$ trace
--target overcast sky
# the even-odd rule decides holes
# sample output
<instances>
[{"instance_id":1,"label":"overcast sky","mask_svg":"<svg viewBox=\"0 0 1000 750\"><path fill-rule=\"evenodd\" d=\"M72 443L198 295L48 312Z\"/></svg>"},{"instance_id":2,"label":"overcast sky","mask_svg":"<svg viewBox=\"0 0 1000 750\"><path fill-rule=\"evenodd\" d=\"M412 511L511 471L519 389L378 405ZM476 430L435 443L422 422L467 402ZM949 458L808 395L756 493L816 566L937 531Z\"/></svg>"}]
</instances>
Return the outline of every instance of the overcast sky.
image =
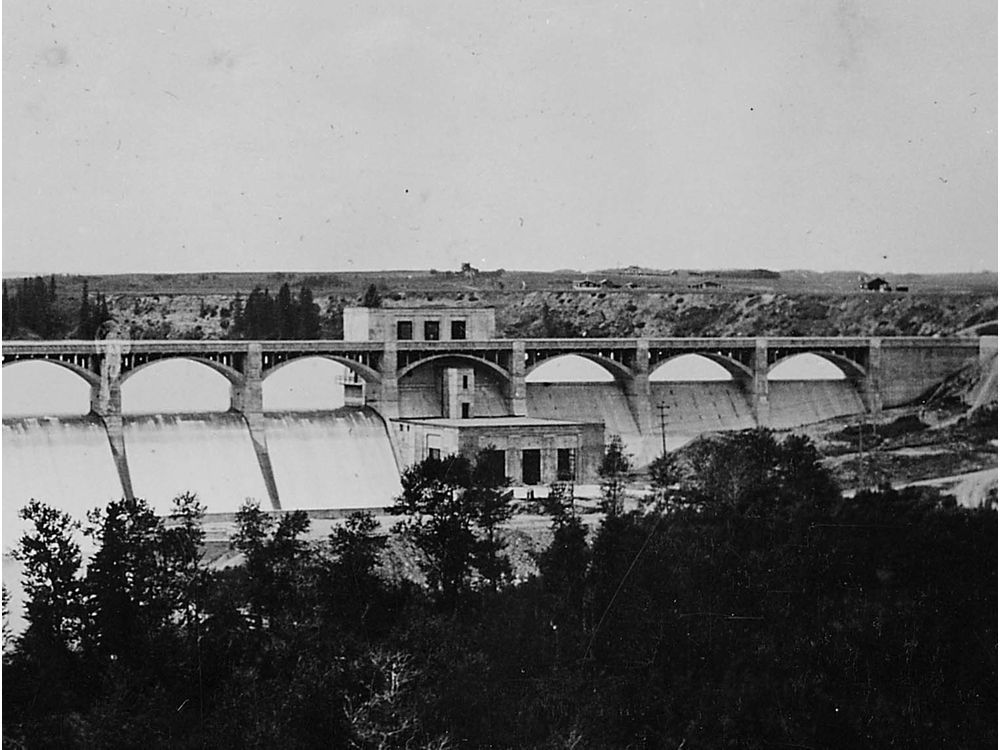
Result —
<instances>
[{"instance_id":1,"label":"overcast sky","mask_svg":"<svg viewBox=\"0 0 1000 750\"><path fill-rule=\"evenodd\" d=\"M741 267L936 271L997 269L997 0L831 0L615 3L474 2L348 3L326 0L186 3L125 0L3 0L3 267L5 272L171 272L213 270L319 270L454 267L467 260L482 268Z\"/></svg>"}]
</instances>

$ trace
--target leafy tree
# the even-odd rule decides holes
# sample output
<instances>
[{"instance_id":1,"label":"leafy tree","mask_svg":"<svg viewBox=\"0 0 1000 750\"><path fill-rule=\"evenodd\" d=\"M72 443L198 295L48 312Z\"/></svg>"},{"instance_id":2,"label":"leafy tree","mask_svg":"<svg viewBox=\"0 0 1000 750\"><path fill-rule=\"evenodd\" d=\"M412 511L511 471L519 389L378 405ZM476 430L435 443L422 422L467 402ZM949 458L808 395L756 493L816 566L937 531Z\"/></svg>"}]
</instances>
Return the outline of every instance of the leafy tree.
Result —
<instances>
[{"instance_id":1,"label":"leafy tree","mask_svg":"<svg viewBox=\"0 0 1000 750\"><path fill-rule=\"evenodd\" d=\"M300 310L299 315L300 328L299 335L302 339L311 340L321 338L321 324L319 308L314 301L312 292L309 287L304 285L300 288L298 304Z\"/></svg>"},{"instance_id":2,"label":"leafy tree","mask_svg":"<svg viewBox=\"0 0 1000 750\"><path fill-rule=\"evenodd\" d=\"M625 449L624 444L620 436L612 435L606 447L598 472L602 480L602 509L609 515L617 515L623 511L628 472L631 470L631 460Z\"/></svg>"},{"instance_id":3,"label":"leafy tree","mask_svg":"<svg viewBox=\"0 0 1000 750\"><path fill-rule=\"evenodd\" d=\"M430 457L405 471L402 477L403 494L395 501L394 512L406 517L393 528L412 543L421 553L420 565L431 589L437 592L447 604L454 604L460 595L469 589L474 573L478 573L495 591L510 572L509 562L503 552L506 545L499 532L500 528L513 513L507 478L498 475L489 453L483 452L474 464L462 456L450 456L440 459Z\"/></svg>"},{"instance_id":4,"label":"leafy tree","mask_svg":"<svg viewBox=\"0 0 1000 750\"><path fill-rule=\"evenodd\" d=\"M684 497L682 493L678 491L678 486L685 476L675 453L666 453L653 459L649 466L649 471L651 483L654 489L653 499L661 510L665 509L668 503L672 502L683 501Z\"/></svg>"},{"instance_id":5,"label":"leafy tree","mask_svg":"<svg viewBox=\"0 0 1000 750\"><path fill-rule=\"evenodd\" d=\"M294 302L290 288L287 283L283 283L279 290L276 306L278 338L286 340L297 338L298 321L299 317L297 307Z\"/></svg>"},{"instance_id":6,"label":"leafy tree","mask_svg":"<svg viewBox=\"0 0 1000 750\"><path fill-rule=\"evenodd\" d=\"M430 457L406 470L401 477L403 492L393 506L393 513L406 517L393 528L412 543L422 555L419 565L426 576L430 588L440 594L447 603L454 604L460 594L469 587L478 542L474 529L476 510L472 503L467 502L464 491L470 487L472 468L467 458L452 455L441 459Z\"/></svg>"},{"instance_id":7,"label":"leafy tree","mask_svg":"<svg viewBox=\"0 0 1000 750\"><path fill-rule=\"evenodd\" d=\"M491 459L496 454L492 446L480 452L472 469L470 485L465 491L465 500L473 505L475 523L480 537L475 556L475 564L480 574L490 585L495 592L503 582L511 577L511 563L503 553L507 545L500 532L502 526L513 516L512 494L509 489L510 479L497 472L497 467Z\"/></svg>"},{"instance_id":8,"label":"leafy tree","mask_svg":"<svg viewBox=\"0 0 1000 750\"><path fill-rule=\"evenodd\" d=\"M371 308L379 308L382 304L382 299L375 284L373 283L368 286L362 301L361 306Z\"/></svg>"},{"instance_id":9,"label":"leafy tree","mask_svg":"<svg viewBox=\"0 0 1000 750\"><path fill-rule=\"evenodd\" d=\"M311 561L310 551L302 536L308 529L310 522L305 511L296 511L283 514L277 522L254 501L248 499L236 514L236 528L229 545L244 554L243 586L250 616L258 630L285 621L293 621L302 614L302 609L306 606L311 586L304 578Z\"/></svg>"},{"instance_id":10,"label":"leafy tree","mask_svg":"<svg viewBox=\"0 0 1000 750\"><path fill-rule=\"evenodd\" d=\"M72 535L81 527L69 515L33 499L19 513L20 517L34 526L23 534L13 556L24 565L23 580L26 599L25 615L29 624L23 639L29 649L37 653L69 652L76 647L79 638L82 613L79 572L81 563L80 547Z\"/></svg>"},{"instance_id":11,"label":"leafy tree","mask_svg":"<svg viewBox=\"0 0 1000 750\"><path fill-rule=\"evenodd\" d=\"M137 667L170 646L169 631L177 600L174 576L176 567L165 553L163 522L143 499L124 499L112 502L103 510L94 510L88 514L89 526L85 532L99 545L88 567L86 581L89 609L85 634L89 651L103 662L118 661L128 667Z\"/></svg>"}]
</instances>

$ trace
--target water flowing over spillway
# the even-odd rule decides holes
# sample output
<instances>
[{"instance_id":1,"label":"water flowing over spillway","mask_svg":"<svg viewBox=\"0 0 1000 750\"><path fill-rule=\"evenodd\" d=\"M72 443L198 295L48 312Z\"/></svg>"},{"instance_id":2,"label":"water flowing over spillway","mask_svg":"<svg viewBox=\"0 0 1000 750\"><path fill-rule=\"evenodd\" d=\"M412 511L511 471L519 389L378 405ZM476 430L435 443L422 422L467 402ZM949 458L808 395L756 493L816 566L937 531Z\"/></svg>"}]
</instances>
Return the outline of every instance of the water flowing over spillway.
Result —
<instances>
[{"instance_id":1,"label":"water flowing over spillway","mask_svg":"<svg viewBox=\"0 0 1000 750\"><path fill-rule=\"evenodd\" d=\"M125 446L135 495L146 500L158 514L170 513L172 498L184 492L194 492L211 513L235 512L248 497L258 501L264 509L270 507L269 497L247 425L241 416L234 414L202 414L186 415L158 415L126 417L124 423Z\"/></svg>"},{"instance_id":2,"label":"water flowing over spillway","mask_svg":"<svg viewBox=\"0 0 1000 750\"><path fill-rule=\"evenodd\" d=\"M250 497L264 508L272 508L265 471L272 471L281 508L316 510L388 506L400 492L399 473L384 421L371 409L342 408L334 411L267 414L254 440L243 416L230 413L215 413L125 416L123 423L125 454L134 494L146 500L158 514L169 514L173 497L185 492L196 493L209 513L233 513ZM87 511L123 497L123 489L103 422L95 417L5 419L3 425L3 544L6 552L15 544L23 527L16 514L32 497L64 511L83 523Z\"/></svg>"},{"instance_id":3,"label":"water flowing over spillway","mask_svg":"<svg viewBox=\"0 0 1000 750\"><path fill-rule=\"evenodd\" d=\"M335 509L389 506L401 492L398 470L383 420L370 409L341 409L330 412L270 414L266 416L267 443L282 509Z\"/></svg>"},{"instance_id":4,"label":"water flowing over spillway","mask_svg":"<svg viewBox=\"0 0 1000 750\"><path fill-rule=\"evenodd\" d=\"M104 425L99 418L91 417L29 418L7 419L3 421L2 497L3 507L3 547L5 554L15 544L24 526L17 515L19 510L33 498L66 512L83 523L87 511L122 497L122 488Z\"/></svg>"}]
</instances>

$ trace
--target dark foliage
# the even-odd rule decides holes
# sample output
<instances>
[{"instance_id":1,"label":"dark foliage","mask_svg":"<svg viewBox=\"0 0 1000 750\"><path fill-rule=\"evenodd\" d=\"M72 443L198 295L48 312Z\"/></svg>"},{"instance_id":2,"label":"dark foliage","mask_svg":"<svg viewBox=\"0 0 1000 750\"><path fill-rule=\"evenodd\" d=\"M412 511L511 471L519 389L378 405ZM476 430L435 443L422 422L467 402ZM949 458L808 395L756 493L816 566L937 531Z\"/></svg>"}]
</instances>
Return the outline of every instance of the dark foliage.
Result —
<instances>
[{"instance_id":1,"label":"dark foliage","mask_svg":"<svg viewBox=\"0 0 1000 750\"><path fill-rule=\"evenodd\" d=\"M310 288L302 284L297 299L288 284L283 283L275 299L268 290L256 286L245 300L239 293L234 297L228 311L229 325L226 336L233 339L277 339L288 340L321 338L322 321L319 308L315 302Z\"/></svg>"},{"instance_id":2,"label":"dark foliage","mask_svg":"<svg viewBox=\"0 0 1000 750\"><path fill-rule=\"evenodd\" d=\"M507 514L477 492L503 486L461 458L426 463L406 477L400 507L414 524L403 529L428 557L428 588L384 578L379 562L386 540L371 515L355 514L323 541L307 541L309 520L299 513L273 514L248 504L240 512L231 542L243 564L211 571L201 562L200 508L193 497L179 498L173 518L157 520L142 501L114 503L91 519L97 550L83 574L71 519L33 502L24 513L35 525L20 547L29 586L28 629L4 657L4 740L7 747L181 747L809 748L994 747L997 739L996 511L961 509L931 490L879 491L844 499L817 463L809 442L753 431L705 444L681 478L668 466L663 475L686 502L663 501L656 512L619 511L589 532L567 497L550 501L552 541L538 556L538 575L516 585L503 575L486 581L477 547ZM503 548L478 548L503 558Z\"/></svg>"}]
</instances>

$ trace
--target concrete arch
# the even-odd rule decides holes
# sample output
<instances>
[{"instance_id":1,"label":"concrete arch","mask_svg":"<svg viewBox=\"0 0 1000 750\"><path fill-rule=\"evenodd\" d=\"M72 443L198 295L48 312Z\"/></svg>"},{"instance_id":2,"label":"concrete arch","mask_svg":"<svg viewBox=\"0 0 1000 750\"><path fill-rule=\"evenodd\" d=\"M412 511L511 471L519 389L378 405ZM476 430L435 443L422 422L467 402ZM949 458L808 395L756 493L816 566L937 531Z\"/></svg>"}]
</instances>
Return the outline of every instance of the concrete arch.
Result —
<instances>
[{"instance_id":1,"label":"concrete arch","mask_svg":"<svg viewBox=\"0 0 1000 750\"><path fill-rule=\"evenodd\" d=\"M242 385L245 379L242 373L235 369L209 359L187 355L178 355L155 359L129 369L122 373L120 381L123 384L134 375L152 366L170 361L185 360L204 365L217 372L227 379L231 384Z\"/></svg>"},{"instance_id":2,"label":"concrete arch","mask_svg":"<svg viewBox=\"0 0 1000 750\"><path fill-rule=\"evenodd\" d=\"M656 363L655 367L650 370L650 375L669 362L683 356L696 356L701 357L719 365L728 372L733 380L738 381L752 380L753 374L751 368L727 356L710 352L692 351L680 351Z\"/></svg>"},{"instance_id":3,"label":"concrete arch","mask_svg":"<svg viewBox=\"0 0 1000 750\"><path fill-rule=\"evenodd\" d=\"M279 370L291 364L309 359L322 359L334 362L342 365L358 375L369 384L379 384L383 381L380 373L368 366L351 359L337 355L317 353L304 353L300 356L295 356L266 369L262 374L263 381Z\"/></svg>"},{"instance_id":4,"label":"concrete arch","mask_svg":"<svg viewBox=\"0 0 1000 750\"><path fill-rule=\"evenodd\" d=\"M629 368L614 360L583 351L567 351L537 361L525 370L525 376L529 375L540 367L550 363L563 356L578 356L602 367L610 373L616 381L628 381L634 377L633 371Z\"/></svg>"},{"instance_id":5,"label":"concrete arch","mask_svg":"<svg viewBox=\"0 0 1000 750\"><path fill-rule=\"evenodd\" d=\"M35 358L10 361L1 364L4 368L20 364L24 364L34 362L41 362L56 365L62 368L70 371L82 378L88 385L92 387L100 385L101 380L100 376L80 366L53 358L45 357L39 357Z\"/></svg>"},{"instance_id":6,"label":"concrete arch","mask_svg":"<svg viewBox=\"0 0 1000 750\"><path fill-rule=\"evenodd\" d=\"M851 381L855 381L862 380L866 375L866 370L861 365L846 357L829 352L815 351L796 352L780 357L768 366L768 374L780 363L786 362L795 357L809 354L817 356L829 362L834 365L843 372L845 378Z\"/></svg>"},{"instance_id":7,"label":"concrete arch","mask_svg":"<svg viewBox=\"0 0 1000 750\"><path fill-rule=\"evenodd\" d=\"M407 375L423 366L431 363L435 361L446 360L460 360L472 364L481 366L493 372L505 383L509 382L511 377L509 372L497 364L485 359L466 354L450 353L430 356L412 363L399 370L397 377L400 380Z\"/></svg>"}]
</instances>

